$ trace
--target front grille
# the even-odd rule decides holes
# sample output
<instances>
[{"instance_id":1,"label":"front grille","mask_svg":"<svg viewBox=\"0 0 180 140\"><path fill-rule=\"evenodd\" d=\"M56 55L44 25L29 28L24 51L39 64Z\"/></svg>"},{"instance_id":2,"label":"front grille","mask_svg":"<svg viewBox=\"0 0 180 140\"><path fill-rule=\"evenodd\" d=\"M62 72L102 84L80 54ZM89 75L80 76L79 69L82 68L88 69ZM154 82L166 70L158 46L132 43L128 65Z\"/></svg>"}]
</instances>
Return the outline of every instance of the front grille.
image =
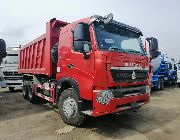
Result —
<instances>
[{"instance_id":1,"label":"front grille","mask_svg":"<svg viewBox=\"0 0 180 140\"><path fill-rule=\"evenodd\" d=\"M4 77L5 80L22 80L22 77Z\"/></svg>"},{"instance_id":2,"label":"front grille","mask_svg":"<svg viewBox=\"0 0 180 140\"><path fill-rule=\"evenodd\" d=\"M23 83L6 83L6 85L21 85Z\"/></svg>"},{"instance_id":3,"label":"front grille","mask_svg":"<svg viewBox=\"0 0 180 140\"><path fill-rule=\"evenodd\" d=\"M21 75L17 73L19 72L11 71L5 71L2 73L6 76L19 76Z\"/></svg>"},{"instance_id":4,"label":"front grille","mask_svg":"<svg viewBox=\"0 0 180 140\"><path fill-rule=\"evenodd\" d=\"M111 74L114 81L117 82L141 82L147 80L148 72L148 70L126 70L114 69L110 69Z\"/></svg>"},{"instance_id":5,"label":"front grille","mask_svg":"<svg viewBox=\"0 0 180 140\"><path fill-rule=\"evenodd\" d=\"M112 88L111 90L115 98L121 98L127 96L133 96L139 94L145 94L146 92L146 86L143 86L139 87L128 87L124 88L120 87Z\"/></svg>"}]
</instances>

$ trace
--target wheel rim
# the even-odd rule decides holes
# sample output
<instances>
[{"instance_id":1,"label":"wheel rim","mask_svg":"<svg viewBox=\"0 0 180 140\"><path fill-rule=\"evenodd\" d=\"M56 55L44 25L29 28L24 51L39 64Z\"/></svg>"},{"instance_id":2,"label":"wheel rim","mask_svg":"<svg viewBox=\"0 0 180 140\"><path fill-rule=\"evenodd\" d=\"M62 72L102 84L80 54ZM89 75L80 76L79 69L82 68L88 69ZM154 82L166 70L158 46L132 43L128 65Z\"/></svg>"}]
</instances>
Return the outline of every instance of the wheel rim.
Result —
<instances>
[{"instance_id":1,"label":"wheel rim","mask_svg":"<svg viewBox=\"0 0 180 140\"><path fill-rule=\"evenodd\" d=\"M78 107L77 108L77 104L75 100L69 97L68 98L64 100L63 105L63 111L66 117L69 118L74 118L76 116Z\"/></svg>"}]
</instances>

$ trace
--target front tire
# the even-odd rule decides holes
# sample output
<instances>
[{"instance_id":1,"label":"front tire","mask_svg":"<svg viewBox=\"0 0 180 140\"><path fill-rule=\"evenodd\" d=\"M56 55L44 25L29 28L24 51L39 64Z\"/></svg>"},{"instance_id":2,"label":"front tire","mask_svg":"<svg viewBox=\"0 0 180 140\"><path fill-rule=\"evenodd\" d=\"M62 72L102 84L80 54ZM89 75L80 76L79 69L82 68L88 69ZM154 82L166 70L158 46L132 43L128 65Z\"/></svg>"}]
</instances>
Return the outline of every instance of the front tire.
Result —
<instances>
[{"instance_id":1,"label":"front tire","mask_svg":"<svg viewBox=\"0 0 180 140\"><path fill-rule=\"evenodd\" d=\"M155 89L158 91L161 89L161 79L159 78L157 82L157 85Z\"/></svg>"},{"instance_id":2,"label":"front tire","mask_svg":"<svg viewBox=\"0 0 180 140\"><path fill-rule=\"evenodd\" d=\"M13 92L15 88L16 87L9 87L10 92Z\"/></svg>"},{"instance_id":3,"label":"front tire","mask_svg":"<svg viewBox=\"0 0 180 140\"><path fill-rule=\"evenodd\" d=\"M171 78L169 77L168 76L167 87L170 87L172 84Z\"/></svg>"},{"instance_id":4,"label":"front tire","mask_svg":"<svg viewBox=\"0 0 180 140\"><path fill-rule=\"evenodd\" d=\"M178 83L178 87L180 88L180 83Z\"/></svg>"},{"instance_id":5,"label":"front tire","mask_svg":"<svg viewBox=\"0 0 180 140\"><path fill-rule=\"evenodd\" d=\"M69 88L67 89L62 92L60 97L59 98L58 106L60 114L64 122L70 125L75 126L80 126L85 120L85 115L80 111L82 111L81 108L81 104L77 101L79 101L77 90L76 92L75 89L71 88Z\"/></svg>"}]
</instances>

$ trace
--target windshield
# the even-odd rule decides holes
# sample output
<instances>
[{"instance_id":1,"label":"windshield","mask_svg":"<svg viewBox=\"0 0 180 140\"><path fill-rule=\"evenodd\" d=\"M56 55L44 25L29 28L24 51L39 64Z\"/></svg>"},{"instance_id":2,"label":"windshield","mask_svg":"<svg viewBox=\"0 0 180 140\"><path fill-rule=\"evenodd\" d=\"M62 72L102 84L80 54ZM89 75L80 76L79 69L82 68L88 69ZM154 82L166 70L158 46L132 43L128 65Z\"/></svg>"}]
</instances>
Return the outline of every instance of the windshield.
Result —
<instances>
[{"instance_id":1,"label":"windshield","mask_svg":"<svg viewBox=\"0 0 180 140\"><path fill-rule=\"evenodd\" d=\"M3 59L3 63L6 64L18 64L18 55L16 54L11 55L13 54L9 55L8 55Z\"/></svg>"},{"instance_id":2,"label":"windshield","mask_svg":"<svg viewBox=\"0 0 180 140\"><path fill-rule=\"evenodd\" d=\"M141 55L145 55L145 54L141 40L139 37L139 35L133 32L126 29L124 29L121 27L114 26L109 24L105 25L95 24L95 28L97 39L99 45L99 49L101 50L116 51L128 53L131 53Z\"/></svg>"}]
</instances>

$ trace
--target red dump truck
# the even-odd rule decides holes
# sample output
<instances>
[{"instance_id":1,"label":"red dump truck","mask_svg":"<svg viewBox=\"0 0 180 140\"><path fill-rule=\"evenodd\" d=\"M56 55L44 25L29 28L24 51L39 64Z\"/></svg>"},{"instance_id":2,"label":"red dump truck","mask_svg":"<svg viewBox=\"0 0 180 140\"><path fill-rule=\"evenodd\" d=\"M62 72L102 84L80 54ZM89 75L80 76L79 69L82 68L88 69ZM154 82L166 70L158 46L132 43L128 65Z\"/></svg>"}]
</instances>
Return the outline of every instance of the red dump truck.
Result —
<instances>
[{"instance_id":1,"label":"red dump truck","mask_svg":"<svg viewBox=\"0 0 180 140\"><path fill-rule=\"evenodd\" d=\"M105 17L95 15L91 17L85 18L72 23L68 23L60 20L52 19L46 24L46 33L19 49L19 73L23 75L23 96L32 103L37 102L40 98L58 106L60 114L64 122L71 125L78 126L83 123L87 115L95 117L127 110L138 108L149 102L150 96L150 80L149 59L147 56L140 37L143 33L138 29L116 21L113 18L112 13ZM150 44L155 48L158 46Z\"/></svg>"}]
</instances>

